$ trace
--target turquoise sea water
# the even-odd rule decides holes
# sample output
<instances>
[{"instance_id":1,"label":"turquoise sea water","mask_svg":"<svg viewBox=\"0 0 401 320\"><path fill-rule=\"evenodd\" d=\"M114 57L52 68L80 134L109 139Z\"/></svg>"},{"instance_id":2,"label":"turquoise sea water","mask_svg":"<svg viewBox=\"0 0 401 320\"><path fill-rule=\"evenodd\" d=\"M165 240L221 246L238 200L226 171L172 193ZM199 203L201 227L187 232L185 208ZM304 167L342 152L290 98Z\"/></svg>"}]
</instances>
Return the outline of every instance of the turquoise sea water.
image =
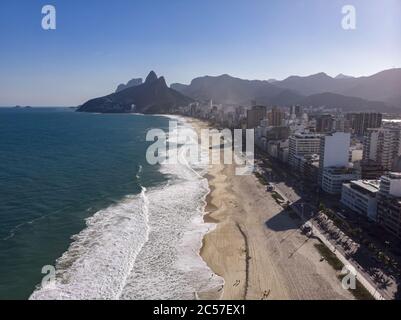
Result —
<instances>
[{"instance_id":1,"label":"turquoise sea water","mask_svg":"<svg viewBox=\"0 0 401 320\"><path fill-rule=\"evenodd\" d=\"M71 237L86 227L85 219L102 209L119 203L125 196L139 194L142 186L150 190L164 183L169 179L156 168L146 164L145 151L149 143L145 141L146 131L151 128L168 129L168 119L163 117L134 115L106 115L77 113L67 108L10 109L0 108L0 299L27 299L42 279L41 269L45 265L54 265L56 260L67 250L72 241Z\"/></svg>"}]
</instances>

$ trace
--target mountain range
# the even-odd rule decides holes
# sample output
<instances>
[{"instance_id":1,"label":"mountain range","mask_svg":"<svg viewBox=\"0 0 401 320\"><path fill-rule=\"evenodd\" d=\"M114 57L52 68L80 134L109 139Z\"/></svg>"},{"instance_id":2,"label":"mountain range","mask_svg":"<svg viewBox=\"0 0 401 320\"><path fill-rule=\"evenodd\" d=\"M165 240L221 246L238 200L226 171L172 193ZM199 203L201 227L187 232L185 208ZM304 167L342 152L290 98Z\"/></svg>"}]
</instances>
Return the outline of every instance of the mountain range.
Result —
<instances>
[{"instance_id":1,"label":"mountain range","mask_svg":"<svg viewBox=\"0 0 401 320\"><path fill-rule=\"evenodd\" d=\"M147 77L144 83L138 84L139 81L132 82L133 85L116 91L116 92L103 97L92 99L80 106L77 111L80 112L118 113L124 113L135 112L148 114L161 113L168 113L174 108L187 105L194 100L168 87L164 77L158 77L154 71L151 71Z\"/></svg>"},{"instance_id":2,"label":"mountain range","mask_svg":"<svg viewBox=\"0 0 401 320\"><path fill-rule=\"evenodd\" d=\"M117 89L116 89L115 93L117 93L124 90L129 88L132 87L140 85L143 83L143 79L141 78L135 78L125 83L127 84L122 84L118 85Z\"/></svg>"},{"instance_id":3,"label":"mountain range","mask_svg":"<svg viewBox=\"0 0 401 320\"><path fill-rule=\"evenodd\" d=\"M297 104L313 106L340 107L347 111L362 111L366 110L379 111L393 111L401 108L401 68L383 71L368 77L352 77L341 74L334 78L324 73L320 73L304 77L298 76L291 76L281 81L271 79L267 81L253 80L246 80L232 77L227 74L215 77L207 76L193 79L189 85L175 83L170 87L196 100L206 100L211 99L216 103L249 105L253 100L260 104L287 106Z\"/></svg>"},{"instance_id":4,"label":"mountain range","mask_svg":"<svg viewBox=\"0 0 401 320\"><path fill-rule=\"evenodd\" d=\"M155 72L151 71L144 82L139 78L134 78L126 84L120 84L115 92L106 96L89 100L77 109L81 112L119 113L135 112L146 113L170 113L173 108L186 105L194 101L206 101L213 100L214 103L226 105L239 105L248 106L254 103L270 106L286 106L297 105L333 108L341 108L345 111L364 111L397 112L401 111L401 69L389 69L367 77L352 77L341 74L335 77L331 77L324 73L320 73L304 77L298 76L291 76L281 81L272 79L268 80L246 80L233 77L227 74L216 76L206 76L193 79L189 85L175 83L168 87L164 77L158 77Z\"/></svg>"}]
</instances>

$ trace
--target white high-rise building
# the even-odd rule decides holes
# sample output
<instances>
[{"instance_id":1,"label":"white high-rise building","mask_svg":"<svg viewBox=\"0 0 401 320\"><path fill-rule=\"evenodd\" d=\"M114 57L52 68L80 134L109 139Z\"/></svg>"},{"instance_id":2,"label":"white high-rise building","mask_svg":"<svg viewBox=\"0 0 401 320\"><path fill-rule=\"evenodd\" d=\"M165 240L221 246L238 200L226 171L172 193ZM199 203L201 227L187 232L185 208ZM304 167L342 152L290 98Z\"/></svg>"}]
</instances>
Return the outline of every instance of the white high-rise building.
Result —
<instances>
[{"instance_id":1,"label":"white high-rise building","mask_svg":"<svg viewBox=\"0 0 401 320\"><path fill-rule=\"evenodd\" d=\"M385 171L386 170L392 170L393 165L394 161L397 157L401 155L400 130L399 128L379 128L375 129L368 129L365 135L364 143L363 160L365 161L372 160L383 167Z\"/></svg>"},{"instance_id":2,"label":"white high-rise building","mask_svg":"<svg viewBox=\"0 0 401 320\"><path fill-rule=\"evenodd\" d=\"M320 136L322 135L310 133L298 133L293 135L289 139L289 164L294 167L296 164L296 156L301 155L306 155L319 154L320 146Z\"/></svg>"},{"instance_id":3,"label":"white high-rise building","mask_svg":"<svg viewBox=\"0 0 401 320\"><path fill-rule=\"evenodd\" d=\"M323 174L325 168L349 168L350 148L350 140L351 136L350 133L340 132L336 132L321 137L320 144L319 172L319 184L322 184Z\"/></svg>"},{"instance_id":4,"label":"white high-rise building","mask_svg":"<svg viewBox=\"0 0 401 320\"><path fill-rule=\"evenodd\" d=\"M320 163L322 168L333 167L349 167L350 143L350 133L337 132L322 137L320 143Z\"/></svg>"},{"instance_id":5,"label":"white high-rise building","mask_svg":"<svg viewBox=\"0 0 401 320\"><path fill-rule=\"evenodd\" d=\"M380 184L380 192L383 194L389 195L395 197L401 197L401 173L391 172L386 175L381 177Z\"/></svg>"},{"instance_id":6,"label":"white high-rise building","mask_svg":"<svg viewBox=\"0 0 401 320\"><path fill-rule=\"evenodd\" d=\"M377 194L379 190L380 182L379 180L355 180L348 183L344 183L342 187L341 202L343 204L355 212L359 214L367 217L371 220L376 221L377 215Z\"/></svg>"},{"instance_id":7,"label":"white high-rise building","mask_svg":"<svg viewBox=\"0 0 401 320\"><path fill-rule=\"evenodd\" d=\"M323 190L327 193L334 195L341 194L342 188L342 184L350 181L359 179L358 173L353 168L341 167L328 167L323 169L321 180L321 186Z\"/></svg>"}]
</instances>

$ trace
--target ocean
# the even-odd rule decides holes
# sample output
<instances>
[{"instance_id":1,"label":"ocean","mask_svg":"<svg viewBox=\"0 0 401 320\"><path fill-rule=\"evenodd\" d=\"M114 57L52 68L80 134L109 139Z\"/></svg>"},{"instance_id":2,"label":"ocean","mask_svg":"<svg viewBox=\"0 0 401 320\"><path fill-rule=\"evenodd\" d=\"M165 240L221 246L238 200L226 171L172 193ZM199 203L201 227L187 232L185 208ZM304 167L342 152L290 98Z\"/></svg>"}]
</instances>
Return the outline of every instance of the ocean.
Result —
<instances>
[{"instance_id":1,"label":"ocean","mask_svg":"<svg viewBox=\"0 0 401 320\"><path fill-rule=\"evenodd\" d=\"M209 187L204 175L207 171L207 165L186 163L148 165L145 156L150 142L146 142L146 131L156 127L167 132L170 118L163 116L152 116L125 114L108 115L77 113L67 108L36 108L28 109L0 108L0 299L195 299L195 292L220 287L224 282L210 270L199 255L202 238L214 226L203 222L205 200ZM42 287L42 267L55 266L56 280ZM190 125L182 118L175 118L179 123L178 131L189 129ZM171 142L179 151L182 147L179 143Z\"/></svg>"}]
</instances>

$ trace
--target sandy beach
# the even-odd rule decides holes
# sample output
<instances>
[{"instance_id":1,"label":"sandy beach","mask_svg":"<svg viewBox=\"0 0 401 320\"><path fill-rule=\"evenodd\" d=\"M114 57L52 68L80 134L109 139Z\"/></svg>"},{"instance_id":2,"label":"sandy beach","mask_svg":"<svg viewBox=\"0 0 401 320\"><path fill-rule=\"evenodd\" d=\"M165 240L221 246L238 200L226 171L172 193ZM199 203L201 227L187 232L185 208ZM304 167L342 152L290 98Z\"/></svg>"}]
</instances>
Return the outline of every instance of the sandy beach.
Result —
<instances>
[{"instance_id":1,"label":"sandy beach","mask_svg":"<svg viewBox=\"0 0 401 320\"><path fill-rule=\"evenodd\" d=\"M321 256L314 246L319 241L308 238L299 231L299 221L296 217L292 217L282 209L260 183L254 175L240 176L235 176L235 165L220 165L210 165L207 177L211 191L207 198L206 213L204 219L206 223L216 223L216 228L204 237L201 256L215 273L224 278L225 284L224 288L199 298L214 297L220 297L224 300L229 299L240 300L244 299L251 300L324 299L354 299L351 293L343 289L335 271L326 261L321 261ZM198 130L207 127L206 123L194 119L190 119L191 124Z\"/></svg>"}]
</instances>

